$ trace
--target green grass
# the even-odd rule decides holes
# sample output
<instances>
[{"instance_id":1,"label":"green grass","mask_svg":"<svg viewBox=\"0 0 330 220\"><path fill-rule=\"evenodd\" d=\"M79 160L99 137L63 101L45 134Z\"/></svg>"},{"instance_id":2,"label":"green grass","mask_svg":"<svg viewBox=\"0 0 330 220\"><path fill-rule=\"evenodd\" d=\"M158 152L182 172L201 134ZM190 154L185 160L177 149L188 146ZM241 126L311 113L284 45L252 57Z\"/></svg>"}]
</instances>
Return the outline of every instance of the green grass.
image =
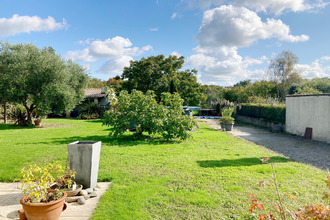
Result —
<instances>
[{"instance_id":1,"label":"green grass","mask_svg":"<svg viewBox=\"0 0 330 220\"><path fill-rule=\"evenodd\" d=\"M0 181L12 181L19 177L19 170L28 162L40 163L57 160L65 164L67 156L66 145L71 142L78 140L102 140L102 145L99 175L99 181L112 181L110 188L101 199L99 204L93 215L93 219L201 219L248 218L249 202L248 193L254 193L257 198L266 203L265 208L269 207L269 202L277 200L272 186L259 187L258 182L262 180L271 183L272 170L270 164L261 164L258 158L270 157L270 162L275 163L280 191L289 193L298 192L296 207L301 207L307 204L321 203L322 192L326 190L324 182L327 173L319 169L289 160L274 153L261 146L237 139L225 133L211 129L206 124L200 124L200 130L192 132L192 138L182 142L165 142L155 138L154 140L144 139L134 140L129 136L116 139L108 136L109 128L102 126L100 120L86 121L62 119L44 119L45 128L21 128L0 124Z\"/></svg>"}]
</instances>

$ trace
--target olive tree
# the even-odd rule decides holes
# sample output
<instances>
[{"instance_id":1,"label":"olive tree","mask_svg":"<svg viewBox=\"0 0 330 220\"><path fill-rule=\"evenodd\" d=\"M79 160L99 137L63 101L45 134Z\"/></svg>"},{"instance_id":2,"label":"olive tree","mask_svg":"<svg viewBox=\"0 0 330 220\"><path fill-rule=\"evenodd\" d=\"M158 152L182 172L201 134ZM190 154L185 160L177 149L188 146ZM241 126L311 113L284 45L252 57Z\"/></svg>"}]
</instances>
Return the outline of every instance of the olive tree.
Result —
<instances>
[{"instance_id":1,"label":"olive tree","mask_svg":"<svg viewBox=\"0 0 330 220\"><path fill-rule=\"evenodd\" d=\"M78 102L84 98L84 90L87 86L88 82L88 76L82 67L70 61L63 60L60 55L56 54L53 48L47 47L40 50L37 46L30 44L13 44L15 45L6 44L5 49L0 54L1 58L0 67L2 78L7 79L5 87L8 95L4 95L0 94L0 99L3 97L8 101L15 103L21 104L25 107L27 114L28 122L32 122L32 113L35 109L39 114L45 114L49 113L53 110L60 112L64 111L68 112L72 110Z\"/></svg>"}]
</instances>

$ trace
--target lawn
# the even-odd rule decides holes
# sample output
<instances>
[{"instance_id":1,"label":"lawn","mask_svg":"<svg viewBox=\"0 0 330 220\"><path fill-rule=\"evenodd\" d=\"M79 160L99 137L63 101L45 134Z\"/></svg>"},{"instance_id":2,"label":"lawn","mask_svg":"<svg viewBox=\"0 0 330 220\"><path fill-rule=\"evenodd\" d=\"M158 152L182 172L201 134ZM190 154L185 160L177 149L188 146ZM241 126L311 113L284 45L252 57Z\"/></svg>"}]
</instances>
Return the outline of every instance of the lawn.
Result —
<instances>
[{"instance_id":1,"label":"lawn","mask_svg":"<svg viewBox=\"0 0 330 220\"><path fill-rule=\"evenodd\" d=\"M67 157L66 144L78 140L102 140L102 145L99 175L99 181L112 181L110 189L105 193L93 215L93 219L198 219L249 218L249 194L253 193L256 197L265 203L265 209L269 208L270 202L277 200L272 186L267 186L271 182L272 170L270 164L262 164L258 158L270 157L270 162L274 162L281 193L298 194L295 201L287 198L286 202L297 207L302 207L307 204L321 203L322 192L326 190L325 182L326 172L319 169L289 160L260 146L233 137L224 132L217 131L210 128L205 124L199 124L200 129L192 132L192 138L181 142L166 142L156 138L152 140L146 138L137 140L133 140L130 136L116 139L108 136L109 128L101 125L99 120L90 121L61 119L46 119L44 128L20 128L9 125L0 124L0 181L9 182L19 178L19 170L27 163L31 162L40 164L49 161L59 160L64 165ZM260 187L257 183L262 180L266 181L266 187Z\"/></svg>"}]
</instances>

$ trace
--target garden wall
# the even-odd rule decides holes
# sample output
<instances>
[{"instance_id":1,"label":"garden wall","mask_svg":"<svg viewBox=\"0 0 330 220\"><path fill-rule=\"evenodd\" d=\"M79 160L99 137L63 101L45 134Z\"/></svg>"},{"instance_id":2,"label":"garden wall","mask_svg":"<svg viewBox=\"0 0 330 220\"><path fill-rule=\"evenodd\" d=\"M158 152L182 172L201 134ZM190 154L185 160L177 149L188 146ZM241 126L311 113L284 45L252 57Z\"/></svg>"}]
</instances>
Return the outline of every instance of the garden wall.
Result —
<instances>
[{"instance_id":1,"label":"garden wall","mask_svg":"<svg viewBox=\"0 0 330 220\"><path fill-rule=\"evenodd\" d=\"M330 94L321 94L317 95L302 95L286 96L286 131L293 134L304 136L306 127L312 128L312 139L326 142L330 144Z\"/></svg>"}]
</instances>

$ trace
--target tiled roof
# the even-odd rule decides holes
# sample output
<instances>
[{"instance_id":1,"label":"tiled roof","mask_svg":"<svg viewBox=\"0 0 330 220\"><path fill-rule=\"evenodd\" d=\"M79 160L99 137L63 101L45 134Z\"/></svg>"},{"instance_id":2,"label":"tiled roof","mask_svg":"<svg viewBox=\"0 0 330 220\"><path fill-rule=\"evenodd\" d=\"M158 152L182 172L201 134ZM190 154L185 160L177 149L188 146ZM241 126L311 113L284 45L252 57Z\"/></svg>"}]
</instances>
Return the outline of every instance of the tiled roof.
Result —
<instances>
[{"instance_id":1,"label":"tiled roof","mask_svg":"<svg viewBox=\"0 0 330 220\"><path fill-rule=\"evenodd\" d=\"M105 95L106 94L102 93L102 88L87 88L89 89L85 89L85 98L98 98L105 97Z\"/></svg>"}]
</instances>

